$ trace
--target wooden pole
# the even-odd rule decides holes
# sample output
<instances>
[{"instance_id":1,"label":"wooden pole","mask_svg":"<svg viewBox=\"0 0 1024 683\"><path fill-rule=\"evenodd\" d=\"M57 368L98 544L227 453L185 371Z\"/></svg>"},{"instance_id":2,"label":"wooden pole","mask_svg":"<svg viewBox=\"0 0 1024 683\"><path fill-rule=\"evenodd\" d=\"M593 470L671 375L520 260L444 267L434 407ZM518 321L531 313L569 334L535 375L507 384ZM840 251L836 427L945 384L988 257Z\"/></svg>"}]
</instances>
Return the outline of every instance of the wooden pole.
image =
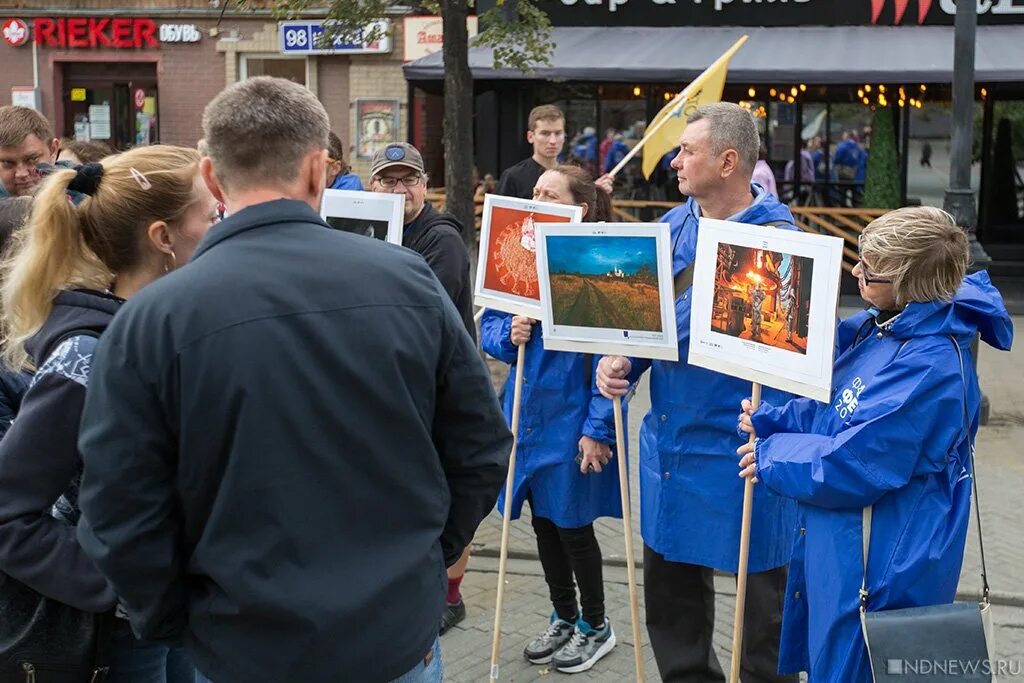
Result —
<instances>
[{"instance_id":1,"label":"wooden pole","mask_svg":"<svg viewBox=\"0 0 1024 683\"><path fill-rule=\"evenodd\" d=\"M632 535L631 512L627 473L626 447L621 398L616 396L613 401L618 463L618 472L626 554L627 576L630 601L632 630L634 642L635 675L637 683L644 683L644 673L637 586L636 582Z\"/></svg>"},{"instance_id":2,"label":"wooden pole","mask_svg":"<svg viewBox=\"0 0 1024 683\"><path fill-rule=\"evenodd\" d=\"M736 43L679 93L670 104L670 112L674 113L678 108L684 106L687 101L694 84L699 82L708 74L712 72L720 66L722 62L730 60L748 39L749 35L743 35ZM661 127L672 117L668 115L657 122L653 127L646 131L644 136L608 174L613 177L635 156Z\"/></svg>"},{"instance_id":3,"label":"wooden pole","mask_svg":"<svg viewBox=\"0 0 1024 683\"><path fill-rule=\"evenodd\" d=\"M754 490L753 478L749 477L745 479L742 515L739 562L738 567L732 654L731 663L730 683L739 683L742 651L743 632L750 536ZM762 386L758 383L753 383L751 400L754 410L758 408L761 400ZM751 433L748 443L755 442L755 436Z\"/></svg>"},{"instance_id":4,"label":"wooden pole","mask_svg":"<svg viewBox=\"0 0 1024 683\"><path fill-rule=\"evenodd\" d=\"M509 461L505 490L502 530L500 547L498 580L490 672L490 681L497 681L499 673L499 651L501 634L500 630L504 591L513 493L521 400L526 344L519 345L518 350L512 409L511 428L514 439Z\"/></svg>"},{"instance_id":5,"label":"wooden pole","mask_svg":"<svg viewBox=\"0 0 1024 683\"><path fill-rule=\"evenodd\" d=\"M475 322L479 323L486 309L482 307L474 315L474 322Z\"/></svg>"}]
</instances>

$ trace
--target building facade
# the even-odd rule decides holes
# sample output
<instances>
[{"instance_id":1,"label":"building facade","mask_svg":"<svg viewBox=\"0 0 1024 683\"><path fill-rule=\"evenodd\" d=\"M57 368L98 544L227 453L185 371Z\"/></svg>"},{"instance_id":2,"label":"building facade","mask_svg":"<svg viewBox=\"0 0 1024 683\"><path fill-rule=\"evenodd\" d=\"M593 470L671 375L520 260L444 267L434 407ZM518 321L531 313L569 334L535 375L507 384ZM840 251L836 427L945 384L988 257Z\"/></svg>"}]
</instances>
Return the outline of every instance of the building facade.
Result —
<instances>
[{"instance_id":1,"label":"building facade","mask_svg":"<svg viewBox=\"0 0 1024 683\"><path fill-rule=\"evenodd\" d=\"M322 22L315 14L292 22L278 22L271 14L268 3L251 3L244 13L220 5L227 0L155 0L147 2L84 0L72 8L52 0L18 0L0 5L0 102L34 106L51 120L59 137L100 140L117 149L160 142L194 147L201 135L201 115L207 103L228 84L257 75L281 76L303 84L318 96L329 113L334 131L349 146L345 160L365 179L374 150L391 141L405 141L408 124L408 89L402 73L403 41L401 15L383 21L384 38L370 43L325 47L316 39L322 32Z\"/></svg>"}]
</instances>

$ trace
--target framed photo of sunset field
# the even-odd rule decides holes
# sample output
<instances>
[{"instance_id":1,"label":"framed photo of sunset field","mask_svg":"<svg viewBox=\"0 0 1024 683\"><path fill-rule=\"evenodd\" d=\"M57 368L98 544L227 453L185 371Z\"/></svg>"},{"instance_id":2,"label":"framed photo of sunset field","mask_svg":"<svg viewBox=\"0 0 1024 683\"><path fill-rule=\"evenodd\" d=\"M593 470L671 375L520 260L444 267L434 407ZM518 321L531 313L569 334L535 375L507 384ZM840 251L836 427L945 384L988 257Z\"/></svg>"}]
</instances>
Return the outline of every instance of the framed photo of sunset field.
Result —
<instances>
[{"instance_id":1,"label":"framed photo of sunset field","mask_svg":"<svg viewBox=\"0 0 1024 683\"><path fill-rule=\"evenodd\" d=\"M700 222L693 278L689 363L821 401L830 400L834 345L843 243L841 238L804 232L701 218Z\"/></svg>"},{"instance_id":2,"label":"framed photo of sunset field","mask_svg":"<svg viewBox=\"0 0 1024 683\"><path fill-rule=\"evenodd\" d=\"M527 200L488 194L485 196L481 227L479 257L474 294L475 305L536 319L541 319L540 295L536 257L537 246L536 224L579 222L582 218L582 207Z\"/></svg>"},{"instance_id":3,"label":"framed photo of sunset field","mask_svg":"<svg viewBox=\"0 0 1024 683\"><path fill-rule=\"evenodd\" d=\"M545 349L677 360L678 352L668 223L646 224L573 223L573 224L538 224L537 258L543 316Z\"/></svg>"}]
</instances>

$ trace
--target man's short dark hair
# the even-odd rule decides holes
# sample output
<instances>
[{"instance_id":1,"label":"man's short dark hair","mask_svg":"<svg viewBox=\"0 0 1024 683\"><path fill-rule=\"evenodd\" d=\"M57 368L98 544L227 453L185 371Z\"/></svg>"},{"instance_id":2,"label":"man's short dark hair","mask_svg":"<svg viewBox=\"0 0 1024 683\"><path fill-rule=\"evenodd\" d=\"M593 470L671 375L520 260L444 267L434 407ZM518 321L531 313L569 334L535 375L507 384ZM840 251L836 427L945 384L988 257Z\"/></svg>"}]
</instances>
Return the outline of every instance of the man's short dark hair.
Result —
<instances>
[{"instance_id":1,"label":"man's short dark hair","mask_svg":"<svg viewBox=\"0 0 1024 683\"><path fill-rule=\"evenodd\" d=\"M308 89L287 79L269 77L256 77L239 82L225 89L206 108L203 118L203 128L208 154L218 179L226 186L291 183L297 177L302 159L312 150L324 150L328 147L329 119L323 106Z\"/></svg>"},{"instance_id":2,"label":"man's short dark hair","mask_svg":"<svg viewBox=\"0 0 1024 683\"><path fill-rule=\"evenodd\" d=\"M47 145L53 138L53 129L50 123L42 114L31 108L19 106L2 106L0 110L0 147L4 147L20 145L28 135L34 135Z\"/></svg>"}]
</instances>

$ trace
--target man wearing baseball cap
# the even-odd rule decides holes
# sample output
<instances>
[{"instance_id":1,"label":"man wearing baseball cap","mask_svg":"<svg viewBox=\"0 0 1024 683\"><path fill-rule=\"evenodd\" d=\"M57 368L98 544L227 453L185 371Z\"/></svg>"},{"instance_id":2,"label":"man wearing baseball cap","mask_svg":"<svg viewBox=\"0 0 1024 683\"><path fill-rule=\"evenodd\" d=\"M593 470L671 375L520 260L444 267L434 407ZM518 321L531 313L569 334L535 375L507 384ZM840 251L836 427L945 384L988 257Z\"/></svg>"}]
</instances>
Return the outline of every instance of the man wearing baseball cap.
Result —
<instances>
[{"instance_id":1,"label":"man wearing baseball cap","mask_svg":"<svg viewBox=\"0 0 1024 683\"><path fill-rule=\"evenodd\" d=\"M469 255L462 237L462 225L453 215L437 211L425 198L428 180L420 152L409 143L392 143L377 152L372 160L369 190L373 192L401 193L405 195L403 245L421 254L435 274L455 305L470 336L476 340L476 326L473 318ZM441 635L464 619L466 614L460 591L460 586L469 558L468 547L459 561L448 569L448 592L440 630Z\"/></svg>"}]
</instances>

